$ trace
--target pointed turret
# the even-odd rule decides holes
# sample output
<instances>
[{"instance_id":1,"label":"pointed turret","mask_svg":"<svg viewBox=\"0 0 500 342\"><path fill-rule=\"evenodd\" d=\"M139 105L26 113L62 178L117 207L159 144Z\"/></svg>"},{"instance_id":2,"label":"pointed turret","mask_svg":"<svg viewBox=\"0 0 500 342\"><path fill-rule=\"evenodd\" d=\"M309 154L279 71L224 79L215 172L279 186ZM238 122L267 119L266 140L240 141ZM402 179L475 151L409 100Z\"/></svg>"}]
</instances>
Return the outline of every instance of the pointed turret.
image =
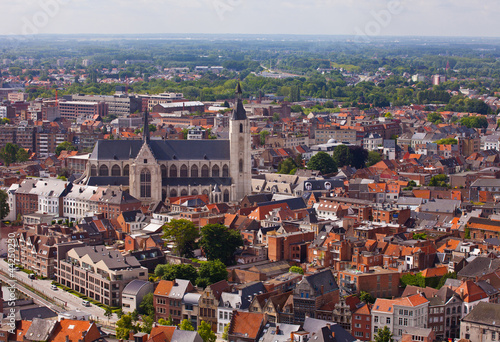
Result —
<instances>
[{"instance_id":1,"label":"pointed turret","mask_svg":"<svg viewBox=\"0 0 500 342\"><path fill-rule=\"evenodd\" d=\"M149 121L149 116L147 108L144 115L144 119L143 136L143 140L145 143L149 143L150 141Z\"/></svg>"},{"instance_id":2,"label":"pointed turret","mask_svg":"<svg viewBox=\"0 0 500 342\"><path fill-rule=\"evenodd\" d=\"M242 101L242 91L240 83L238 82L236 93L238 98L237 100L237 104L235 109L233 112L232 120L247 120L246 111L244 108Z\"/></svg>"}]
</instances>

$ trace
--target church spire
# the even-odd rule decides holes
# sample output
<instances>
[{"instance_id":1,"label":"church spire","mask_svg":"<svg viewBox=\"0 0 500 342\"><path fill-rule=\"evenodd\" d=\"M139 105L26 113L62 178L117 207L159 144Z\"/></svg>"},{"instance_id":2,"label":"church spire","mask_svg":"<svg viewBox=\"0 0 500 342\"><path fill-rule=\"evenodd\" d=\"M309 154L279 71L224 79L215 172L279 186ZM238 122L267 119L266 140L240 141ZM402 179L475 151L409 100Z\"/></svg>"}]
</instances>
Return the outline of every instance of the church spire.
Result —
<instances>
[{"instance_id":1,"label":"church spire","mask_svg":"<svg viewBox=\"0 0 500 342\"><path fill-rule=\"evenodd\" d=\"M144 115L143 138L143 140L145 143L149 143L150 141L149 121L149 116L147 108Z\"/></svg>"},{"instance_id":2,"label":"church spire","mask_svg":"<svg viewBox=\"0 0 500 342\"><path fill-rule=\"evenodd\" d=\"M242 90L239 81L237 87L236 91L237 97L237 102L235 110L233 112L232 120L245 120L247 119L246 112L243 105L242 100Z\"/></svg>"}]
</instances>

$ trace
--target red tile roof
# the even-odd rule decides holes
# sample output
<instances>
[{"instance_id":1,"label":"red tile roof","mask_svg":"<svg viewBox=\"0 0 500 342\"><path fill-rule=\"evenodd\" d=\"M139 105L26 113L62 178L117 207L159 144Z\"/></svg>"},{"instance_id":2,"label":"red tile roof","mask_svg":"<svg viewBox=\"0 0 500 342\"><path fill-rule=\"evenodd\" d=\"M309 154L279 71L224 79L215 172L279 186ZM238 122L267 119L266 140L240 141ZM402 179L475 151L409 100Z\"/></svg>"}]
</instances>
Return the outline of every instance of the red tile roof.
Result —
<instances>
[{"instance_id":1,"label":"red tile roof","mask_svg":"<svg viewBox=\"0 0 500 342\"><path fill-rule=\"evenodd\" d=\"M246 312L241 312L237 311L234 312L230 328L229 334L234 335L244 336L249 339L255 339L257 338L264 320L264 314L260 313Z\"/></svg>"}]
</instances>

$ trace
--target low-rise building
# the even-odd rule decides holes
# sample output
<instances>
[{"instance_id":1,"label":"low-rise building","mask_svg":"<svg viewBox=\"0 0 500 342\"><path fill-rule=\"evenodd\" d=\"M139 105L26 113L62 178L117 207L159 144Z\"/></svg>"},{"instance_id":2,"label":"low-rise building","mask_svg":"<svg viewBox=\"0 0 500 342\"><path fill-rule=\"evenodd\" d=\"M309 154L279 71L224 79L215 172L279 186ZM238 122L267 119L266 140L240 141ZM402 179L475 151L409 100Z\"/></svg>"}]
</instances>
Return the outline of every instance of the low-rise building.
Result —
<instances>
[{"instance_id":1,"label":"low-rise building","mask_svg":"<svg viewBox=\"0 0 500 342\"><path fill-rule=\"evenodd\" d=\"M498 341L500 334L500 305L493 303L484 303L480 303L460 321L460 338L471 341Z\"/></svg>"}]
</instances>

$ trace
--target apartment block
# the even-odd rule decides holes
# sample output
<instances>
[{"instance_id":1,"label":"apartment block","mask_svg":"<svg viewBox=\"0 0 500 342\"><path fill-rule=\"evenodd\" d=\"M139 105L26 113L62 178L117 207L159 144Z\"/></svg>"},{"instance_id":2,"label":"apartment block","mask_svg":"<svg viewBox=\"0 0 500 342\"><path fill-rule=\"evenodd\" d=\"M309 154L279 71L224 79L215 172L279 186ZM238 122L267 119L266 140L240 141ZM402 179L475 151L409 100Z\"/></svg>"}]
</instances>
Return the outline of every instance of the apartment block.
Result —
<instances>
[{"instance_id":1,"label":"apartment block","mask_svg":"<svg viewBox=\"0 0 500 342\"><path fill-rule=\"evenodd\" d=\"M119 252L115 250L108 250L106 246L90 246L73 248L63 257L58 255L57 281L61 284L88 297L107 305L115 307L121 307L122 291L129 282L135 279L144 280L148 280L148 272L147 268L141 266L135 257L131 256L124 256Z\"/></svg>"}]
</instances>

